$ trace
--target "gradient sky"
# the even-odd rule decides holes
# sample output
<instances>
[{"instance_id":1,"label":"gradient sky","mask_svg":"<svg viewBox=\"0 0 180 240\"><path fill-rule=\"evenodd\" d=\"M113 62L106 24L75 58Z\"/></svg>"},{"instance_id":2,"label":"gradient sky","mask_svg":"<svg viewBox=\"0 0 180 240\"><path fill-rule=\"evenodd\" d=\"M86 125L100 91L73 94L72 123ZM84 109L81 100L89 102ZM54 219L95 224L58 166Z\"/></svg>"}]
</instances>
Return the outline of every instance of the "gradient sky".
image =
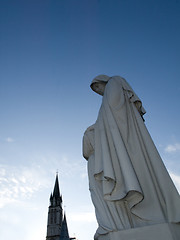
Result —
<instances>
[{"instance_id":1,"label":"gradient sky","mask_svg":"<svg viewBox=\"0 0 180 240\"><path fill-rule=\"evenodd\" d=\"M0 0L0 110L1 114L0 127L0 239L7 240L45 240L46 234L47 216L50 194L53 189L57 169L59 174L61 192L63 196L70 236L75 236L80 240L91 240L96 230L96 222L88 188L86 162L82 156L82 136L87 127L95 122L101 102L101 97L90 90L89 85L92 79L98 74L121 75L127 80L141 99L146 110L145 123L178 189L180 190L180 110L180 0L174 0L15 0Z\"/></svg>"}]
</instances>

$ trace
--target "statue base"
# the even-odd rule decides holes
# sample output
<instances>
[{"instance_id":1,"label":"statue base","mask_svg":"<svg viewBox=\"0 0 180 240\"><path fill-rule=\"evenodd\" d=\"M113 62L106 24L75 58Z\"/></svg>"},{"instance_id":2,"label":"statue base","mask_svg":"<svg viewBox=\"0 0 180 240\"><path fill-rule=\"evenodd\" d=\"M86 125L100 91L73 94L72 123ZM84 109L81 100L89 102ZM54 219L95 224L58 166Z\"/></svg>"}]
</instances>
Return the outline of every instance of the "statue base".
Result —
<instances>
[{"instance_id":1,"label":"statue base","mask_svg":"<svg viewBox=\"0 0 180 240\"><path fill-rule=\"evenodd\" d=\"M111 232L105 235L102 235L98 237L98 240L180 240L180 224L164 223L163 224L159 224L148 226L137 228L129 229L115 232Z\"/></svg>"}]
</instances>

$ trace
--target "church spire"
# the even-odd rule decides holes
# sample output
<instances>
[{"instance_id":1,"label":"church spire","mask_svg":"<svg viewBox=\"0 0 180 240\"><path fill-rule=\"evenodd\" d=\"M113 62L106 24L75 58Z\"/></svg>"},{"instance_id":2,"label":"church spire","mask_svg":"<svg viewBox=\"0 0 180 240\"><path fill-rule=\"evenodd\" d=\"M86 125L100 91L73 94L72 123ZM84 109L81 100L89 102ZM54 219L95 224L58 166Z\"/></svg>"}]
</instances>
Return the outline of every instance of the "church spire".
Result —
<instances>
[{"instance_id":1,"label":"church spire","mask_svg":"<svg viewBox=\"0 0 180 240\"><path fill-rule=\"evenodd\" d=\"M53 197L60 198L60 194L59 185L58 176L58 172L56 175L55 185L54 186Z\"/></svg>"},{"instance_id":2,"label":"church spire","mask_svg":"<svg viewBox=\"0 0 180 240\"><path fill-rule=\"evenodd\" d=\"M64 216L62 224L61 232L60 236L60 240L70 240L68 230L66 218L66 214L64 212Z\"/></svg>"},{"instance_id":3,"label":"church spire","mask_svg":"<svg viewBox=\"0 0 180 240\"><path fill-rule=\"evenodd\" d=\"M60 197L59 183L58 178L58 174L56 174L56 178L54 187L53 194L51 192L50 198L50 202L48 214L48 218L47 233L46 240L59 240L63 218L62 199L61 195Z\"/></svg>"},{"instance_id":4,"label":"church spire","mask_svg":"<svg viewBox=\"0 0 180 240\"><path fill-rule=\"evenodd\" d=\"M53 206L57 206L62 204L62 196L60 194L59 183L58 176L58 172L56 175L55 185L54 186L53 195L51 192L50 201L50 205Z\"/></svg>"},{"instance_id":5,"label":"church spire","mask_svg":"<svg viewBox=\"0 0 180 240\"><path fill-rule=\"evenodd\" d=\"M69 236L66 218L65 212L63 215L62 200L62 196L60 195L59 182L58 178L58 174L57 172L56 177L53 191L50 196L50 203L49 207L48 216L47 231L46 240L73 240L76 238L69 238Z\"/></svg>"}]
</instances>

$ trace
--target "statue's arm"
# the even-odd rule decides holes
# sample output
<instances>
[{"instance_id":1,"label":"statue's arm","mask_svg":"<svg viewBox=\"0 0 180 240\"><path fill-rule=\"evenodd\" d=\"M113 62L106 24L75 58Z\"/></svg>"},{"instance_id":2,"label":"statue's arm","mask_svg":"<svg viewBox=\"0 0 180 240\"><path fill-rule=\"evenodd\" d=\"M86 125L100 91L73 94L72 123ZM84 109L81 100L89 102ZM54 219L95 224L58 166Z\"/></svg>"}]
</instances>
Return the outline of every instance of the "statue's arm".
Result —
<instances>
[{"instance_id":1,"label":"statue's arm","mask_svg":"<svg viewBox=\"0 0 180 240\"><path fill-rule=\"evenodd\" d=\"M87 161L89 157L89 151L88 150L89 146L89 142L88 138L84 133L83 140L83 156Z\"/></svg>"},{"instance_id":2,"label":"statue's arm","mask_svg":"<svg viewBox=\"0 0 180 240\"><path fill-rule=\"evenodd\" d=\"M94 138L94 125L93 125L89 127L88 127L84 134L83 139L83 157L87 160L94 151L93 145L95 144L93 144Z\"/></svg>"},{"instance_id":3,"label":"statue's arm","mask_svg":"<svg viewBox=\"0 0 180 240\"><path fill-rule=\"evenodd\" d=\"M116 76L118 77L114 76L116 77L112 77L107 84L105 91L105 95L111 108L115 109L113 110L118 110L122 108L129 98L129 102L133 103L137 109L140 114L142 118L146 111L145 110L142 106L142 102L141 101L130 86L129 85L123 78ZM125 99L125 95L127 96Z\"/></svg>"}]
</instances>

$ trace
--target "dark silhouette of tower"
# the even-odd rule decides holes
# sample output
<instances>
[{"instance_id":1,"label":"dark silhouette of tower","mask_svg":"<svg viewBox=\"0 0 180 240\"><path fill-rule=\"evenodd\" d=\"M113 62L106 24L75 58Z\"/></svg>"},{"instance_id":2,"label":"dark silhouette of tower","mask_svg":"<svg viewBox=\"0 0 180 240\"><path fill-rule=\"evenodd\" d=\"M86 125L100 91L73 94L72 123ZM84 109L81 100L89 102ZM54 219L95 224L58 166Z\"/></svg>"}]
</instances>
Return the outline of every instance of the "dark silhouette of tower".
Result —
<instances>
[{"instance_id":1,"label":"dark silhouette of tower","mask_svg":"<svg viewBox=\"0 0 180 240\"><path fill-rule=\"evenodd\" d=\"M46 240L70 240L68 230L66 218L65 214L63 214L62 201L62 195L60 195L59 184L58 178L58 174L57 173L56 178L53 193L53 195L51 192L50 198L50 202L48 214L47 233Z\"/></svg>"}]
</instances>

